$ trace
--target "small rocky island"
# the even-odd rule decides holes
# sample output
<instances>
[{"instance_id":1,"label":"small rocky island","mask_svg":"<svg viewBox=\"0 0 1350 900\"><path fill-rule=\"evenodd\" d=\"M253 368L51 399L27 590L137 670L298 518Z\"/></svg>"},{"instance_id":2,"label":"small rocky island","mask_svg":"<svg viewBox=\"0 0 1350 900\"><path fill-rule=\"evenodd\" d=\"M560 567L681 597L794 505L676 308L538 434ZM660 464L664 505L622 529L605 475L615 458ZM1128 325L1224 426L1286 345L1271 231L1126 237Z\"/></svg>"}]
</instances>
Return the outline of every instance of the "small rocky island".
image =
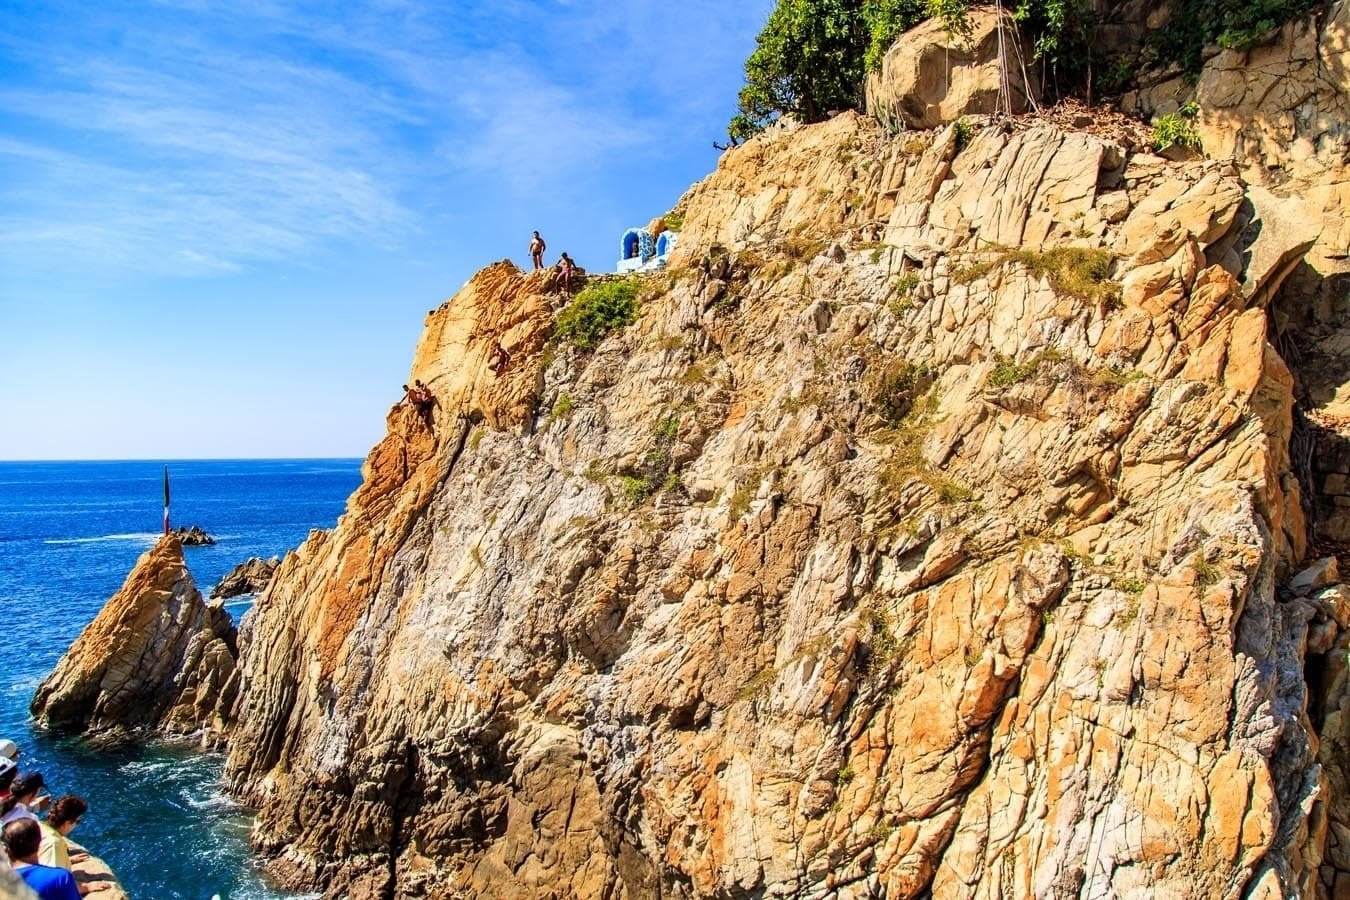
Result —
<instances>
[{"instance_id":1,"label":"small rocky island","mask_svg":"<svg viewBox=\"0 0 1350 900\"><path fill-rule=\"evenodd\" d=\"M181 541L183 546L207 546L216 544L216 540L199 526L193 525L189 527L180 526L171 533Z\"/></svg>"},{"instance_id":2,"label":"small rocky island","mask_svg":"<svg viewBox=\"0 0 1350 900\"><path fill-rule=\"evenodd\" d=\"M210 599L226 599L239 596L260 594L267 586L280 564L280 558L275 556L266 560L256 557L252 557L237 566L221 579L212 590L210 594Z\"/></svg>"}]
</instances>

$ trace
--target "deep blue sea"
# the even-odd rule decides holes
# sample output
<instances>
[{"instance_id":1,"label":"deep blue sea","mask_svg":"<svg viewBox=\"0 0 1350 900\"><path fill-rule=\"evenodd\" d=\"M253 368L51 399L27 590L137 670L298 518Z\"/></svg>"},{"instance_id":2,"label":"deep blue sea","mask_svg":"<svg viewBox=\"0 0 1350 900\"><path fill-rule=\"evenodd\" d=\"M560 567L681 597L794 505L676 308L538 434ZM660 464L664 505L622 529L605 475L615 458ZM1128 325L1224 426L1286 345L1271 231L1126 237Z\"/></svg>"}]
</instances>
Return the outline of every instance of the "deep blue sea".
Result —
<instances>
[{"instance_id":1,"label":"deep blue sea","mask_svg":"<svg viewBox=\"0 0 1350 900\"><path fill-rule=\"evenodd\" d=\"M35 688L159 535L162 516L162 462L125 462L0 462L0 622L5 647L0 672L0 736L15 740L23 752L20 768L41 770L53 797L72 792L88 799L90 810L71 836L110 864L134 900L284 897L265 885L246 845L250 818L220 792L220 757L153 748L107 755L35 732L27 711ZM281 555L301 542L311 529L332 527L359 480L359 460L195 461L170 462L173 525L200 525L219 541L214 547L186 547L187 564L204 595L233 566L251 556ZM251 602L243 599L229 607L237 620Z\"/></svg>"}]
</instances>

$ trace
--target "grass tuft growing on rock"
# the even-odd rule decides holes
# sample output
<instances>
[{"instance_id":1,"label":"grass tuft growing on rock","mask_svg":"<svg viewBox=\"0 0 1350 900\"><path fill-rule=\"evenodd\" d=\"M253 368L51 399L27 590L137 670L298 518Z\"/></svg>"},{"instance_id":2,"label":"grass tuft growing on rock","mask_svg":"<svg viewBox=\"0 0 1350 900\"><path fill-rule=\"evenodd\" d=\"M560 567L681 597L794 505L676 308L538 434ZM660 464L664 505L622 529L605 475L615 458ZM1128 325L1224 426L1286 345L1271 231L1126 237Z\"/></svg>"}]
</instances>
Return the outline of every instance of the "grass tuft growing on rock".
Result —
<instances>
[{"instance_id":1,"label":"grass tuft growing on rock","mask_svg":"<svg viewBox=\"0 0 1350 900\"><path fill-rule=\"evenodd\" d=\"M1063 361L1063 354L1053 349L1047 349L1036 354L1024 363L1018 363L1008 357L999 357L986 382L987 386L997 388L1005 387L1027 381L1036 375L1043 364Z\"/></svg>"},{"instance_id":2,"label":"grass tuft growing on rock","mask_svg":"<svg viewBox=\"0 0 1350 900\"><path fill-rule=\"evenodd\" d=\"M955 270L952 276L954 283L967 284L1009 264L1021 265L1037 277L1046 278L1057 293L1085 300L1111 302L1120 295L1120 286L1109 279L1114 256L1106 250L1077 247L1059 247L1044 251L1024 250L1001 248L993 258Z\"/></svg>"},{"instance_id":3,"label":"grass tuft growing on rock","mask_svg":"<svg viewBox=\"0 0 1350 900\"><path fill-rule=\"evenodd\" d=\"M554 335L580 349L590 350L611 331L632 324L637 317L639 284L636 278L608 281L588 287L579 293L558 316Z\"/></svg>"}]
</instances>

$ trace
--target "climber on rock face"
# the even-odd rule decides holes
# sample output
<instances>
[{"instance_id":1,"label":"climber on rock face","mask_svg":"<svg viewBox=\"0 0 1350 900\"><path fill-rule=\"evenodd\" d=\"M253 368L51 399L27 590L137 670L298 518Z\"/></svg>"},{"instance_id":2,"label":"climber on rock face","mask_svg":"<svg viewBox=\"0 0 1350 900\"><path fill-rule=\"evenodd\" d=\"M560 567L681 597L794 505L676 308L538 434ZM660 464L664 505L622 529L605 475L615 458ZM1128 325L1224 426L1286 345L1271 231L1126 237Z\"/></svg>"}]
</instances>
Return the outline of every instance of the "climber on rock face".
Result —
<instances>
[{"instance_id":1,"label":"climber on rock face","mask_svg":"<svg viewBox=\"0 0 1350 900\"><path fill-rule=\"evenodd\" d=\"M529 250L533 263L533 269L538 270L544 268L543 261L543 254L546 249L546 244L539 232L535 230L529 245Z\"/></svg>"},{"instance_id":2,"label":"climber on rock face","mask_svg":"<svg viewBox=\"0 0 1350 900\"><path fill-rule=\"evenodd\" d=\"M489 357L488 364L489 369L495 374L499 374L510 360L510 355L502 345L500 341L497 341Z\"/></svg>"},{"instance_id":3,"label":"climber on rock face","mask_svg":"<svg viewBox=\"0 0 1350 900\"><path fill-rule=\"evenodd\" d=\"M415 408L430 431L433 426L433 408L438 405L437 399L427 386L420 380L416 380L409 395Z\"/></svg>"}]
</instances>

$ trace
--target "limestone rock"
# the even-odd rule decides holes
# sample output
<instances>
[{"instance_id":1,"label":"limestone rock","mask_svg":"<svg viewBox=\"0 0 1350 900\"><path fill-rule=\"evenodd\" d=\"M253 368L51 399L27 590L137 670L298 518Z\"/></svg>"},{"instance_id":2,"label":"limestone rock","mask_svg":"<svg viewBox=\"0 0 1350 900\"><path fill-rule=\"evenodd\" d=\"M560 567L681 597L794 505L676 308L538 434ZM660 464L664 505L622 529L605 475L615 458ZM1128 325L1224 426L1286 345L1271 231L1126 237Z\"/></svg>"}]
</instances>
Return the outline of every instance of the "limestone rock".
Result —
<instances>
[{"instance_id":1,"label":"limestone rock","mask_svg":"<svg viewBox=\"0 0 1350 900\"><path fill-rule=\"evenodd\" d=\"M227 573L216 586L212 588L210 595L212 599L225 599L248 594L259 594L265 589L280 563L280 559L276 557L266 560L256 557L251 557Z\"/></svg>"},{"instance_id":2,"label":"limestone rock","mask_svg":"<svg viewBox=\"0 0 1350 900\"><path fill-rule=\"evenodd\" d=\"M1322 801L1343 776L1320 763L1305 665L1309 644L1338 660L1340 603L1282 590L1306 554L1307 530L1291 453L1294 378L1269 340L1268 312L1221 263L1245 226L1246 189L1230 166L1208 160L1179 164L1043 124L984 129L959 149L950 130L893 136L871 119L846 113L814 127L776 127L724 155L717 170L680 200L685 222L668 274L644 281L643 316L586 353L559 344L542 353L551 320L544 277L492 265L430 315L412 367L441 401L432 427L395 410L342 520L289 555L252 614L226 778L260 810L253 839L282 883L343 896L605 897L790 896L815 898L1305 895L1342 849ZM496 344L512 349L504 372L486 368ZM1327 716L1350 707L1345 692L1328 694ZM1327 729L1350 747L1343 718ZM1108 261L1081 271L1061 260Z\"/></svg>"},{"instance_id":3,"label":"limestone rock","mask_svg":"<svg viewBox=\"0 0 1350 900\"><path fill-rule=\"evenodd\" d=\"M120 590L115 593L38 688L30 709L41 726L109 741L152 734L182 736L219 731L237 688L235 628L221 604L204 602L184 563L181 540L171 533L140 558Z\"/></svg>"},{"instance_id":4,"label":"limestone rock","mask_svg":"<svg viewBox=\"0 0 1350 900\"><path fill-rule=\"evenodd\" d=\"M902 34L886 54L880 70L869 74L865 88L867 113L896 128L927 129L947 124L967 115L993 114L1005 109L1014 114L1025 112L1035 96L1034 87L1028 83L1015 51L1016 26L1008 15L999 16L993 9L978 6L969 12L971 31L968 36L949 33L940 19L929 19ZM1007 60L1008 84L1004 86L1002 60Z\"/></svg>"}]
</instances>

